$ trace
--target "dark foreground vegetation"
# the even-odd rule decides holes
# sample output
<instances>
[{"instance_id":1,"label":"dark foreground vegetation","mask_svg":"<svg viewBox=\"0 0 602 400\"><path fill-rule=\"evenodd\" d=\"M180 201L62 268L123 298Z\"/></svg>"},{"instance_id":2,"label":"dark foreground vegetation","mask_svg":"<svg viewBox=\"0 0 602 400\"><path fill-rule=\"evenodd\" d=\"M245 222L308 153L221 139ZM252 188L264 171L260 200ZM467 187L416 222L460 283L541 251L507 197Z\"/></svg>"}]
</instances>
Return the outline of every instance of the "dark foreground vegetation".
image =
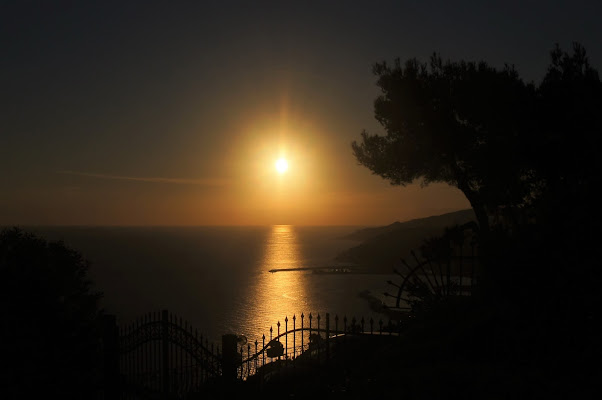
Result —
<instances>
[{"instance_id":1,"label":"dark foreground vegetation","mask_svg":"<svg viewBox=\"0 0 602 400\"><path fill-rule=\"evenodd\" d=\"M549 67L541 84L525 83L511 66L499 71L485 63L445 62L435 56L428 65L412 60L392 65L377 64L374 70L383 93L375 102L375 114L386 130L386 137L363 133L362 142L352 144L358 161L393 184L446 182L464 192L474 211L477 223L449 229L442 238L431 238L422 248L424 257L444 257L456 233L469 228L477 242L480 269L479 282L470 297L446 296L434 297L415 288L416 299L408 313L397 316L402 324L401 337L349 337L344 351L333 350L334 357L319 364L305 364L302 356L292 365L276 370L268 379L207 385L205 396L216 398L261 393L261 397L284 397L329 396L335 398L393 397L405 399L463 398L591 398L602 382L600 328L601 273L598 251L600 208L595 194L600 186L599 148L602 135L602 88L597 71L589 65L584 48L576 44L571 54L554 49ZM0 305L3 315L0 343L1 365L0 387L2 399L32 398L34 394L65 399L102 397L104 379L103 348L97 295L86 280L87 263L74 251L15 229L0 234Z\"/></svg>"},{"instance_id":2,"label":"dark foreground vegetation","mask_svg":"<svg viewBox=\"0 0 602 400\"><path fill-rule=\"evenodd\" d=\"M0 309L3 313L0 334L0 395L3 399L25 399L57 396L64 399L78 399L98 392L102 387L102 349L100 323L102 314L99 308L100 294L93 291L91 282L87 280L88 263L79 253L60 242L50 242L14 227L0 232Z\"/></svg>"},{"instance_id":3,"label":"dark foreground vegetation","mask_svg":"<svg viewBox=\"0 0 602 400\"><path fill-rule=\"evenodd\" d=\"M597 254L601 210L594 193L601 183L598 152L602 143L602 86L598 72L589 64L585 49L575 43L571 52L553 49L549 66L540 84L524 82L511 65L499 71L485 63L443 61L435 54L428 65L413 59L402 62L376 64L374 68L382 94L375 100L375 115L387 134L382 136L363 133L361 142L352 145L357 161L394 185L404 185L418 180L427 185L432 182L446 182L462 191L471 204L477 224L463 227L472 230L478 246L480 271L478 290L467 304L456 304L448 298L421 308L422 319L429 322L413 342L424 352L415 356L423 363L433 355L432 368L423 378L436 374L437 366L449 360L460 369L468 366L473 375L456 381L473 388L486 386L491 392L487 397L513 390L517 396L530 391L535 397L574 397L598 390L602 370L595 361L600 357L599 331L602 275ZM443 256L462 228L448 229L446 240L432 239L422 247L429 257ZM487 384L489 373L503 377L499 385ZM459 370L449 366L449 374L457 374Z\"/></svg>"},{"instance_id":4,"label":"dark foreground vegetation","mask_svg":"<svg viewBox=\"0 0 602 400\"><path fill-rule=\"evenodd\" d=\"M302 398L317 396L337 399L388 398L413 399L477 399L544 398L549 399L588 398L599 389L601 375L596 366L594 326L553 329L536 323L514 320L475 303L473 298L455 298L441 303L427 313L404 322L401 336L390 335L339 337L331 342L331 358L318 361L308 359L307 354L289 363L272 362L247 381L209 385L199 398L229 398L233 396L259 395L263 398ZM577 335L581 342L572 344Z\"/></svg>"}]
</instances>

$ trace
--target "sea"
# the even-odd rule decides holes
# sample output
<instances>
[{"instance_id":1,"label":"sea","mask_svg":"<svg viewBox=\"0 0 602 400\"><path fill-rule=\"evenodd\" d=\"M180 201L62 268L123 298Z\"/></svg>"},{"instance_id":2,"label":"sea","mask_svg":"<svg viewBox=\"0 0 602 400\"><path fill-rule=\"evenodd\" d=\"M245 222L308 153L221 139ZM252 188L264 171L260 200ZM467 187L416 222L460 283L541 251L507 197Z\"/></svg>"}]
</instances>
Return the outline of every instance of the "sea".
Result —
<instances>
[{"instance_id":1,"label":"sea","mask_svg":"<svg viewBox=\"0 0 602 400\"><path fill-rule=\"evenodd\" d=\"M315 327L319 315L323 325L328 312L332 326L337 315L341 328L343 317L378 321L387 317L373 304L390 302L383 293L392 289L386 281L397 278L392 274L342 273L322 274L304 270L269 272L275 269L330 267L338 264L335 258L339 253L359 243L344 237L361 227L342 226L316 227L283 225L248 227L26 227L22 228L50 241L61 240L90 262L88 274L94 289L103 293L101 305L105 312L116 316L119 325L124 326L149 313L167 310L186 321L210 342L220 344L223 333L242 335L251 343L257 340L261 343L263 334L268 338L272 327L274 336L278 329L292 328L293 315L299 328L302 313L306 327L311 313Z\"/></svg>"}]
</instances>

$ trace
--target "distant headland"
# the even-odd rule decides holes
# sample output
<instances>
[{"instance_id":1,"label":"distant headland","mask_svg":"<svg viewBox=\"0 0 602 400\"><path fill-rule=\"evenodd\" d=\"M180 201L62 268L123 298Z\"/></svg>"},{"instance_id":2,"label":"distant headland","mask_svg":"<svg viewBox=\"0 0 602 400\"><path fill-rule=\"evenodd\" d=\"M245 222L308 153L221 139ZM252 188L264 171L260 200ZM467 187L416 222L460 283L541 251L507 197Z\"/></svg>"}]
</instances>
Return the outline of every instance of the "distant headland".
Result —
<instances>
[{"instance_id":1,"label":"distant headland","mask_svg":"<svg viewBox=\"0 0 602 400\"><path fill-rule=\"evenodd\" d=\"M355 264L362 270L374 273L391 273L395 267L399 265L402 258L409 258L412 250L417 251L425 239L442 235L445 228L477 220L472 209L467 209L435 216L411 220L404 222L396 222L385 226L360 229L346 236L345 239L355 240L361 243L338 254L335 259L338 262Z\"/></svg>"}]
</instances>

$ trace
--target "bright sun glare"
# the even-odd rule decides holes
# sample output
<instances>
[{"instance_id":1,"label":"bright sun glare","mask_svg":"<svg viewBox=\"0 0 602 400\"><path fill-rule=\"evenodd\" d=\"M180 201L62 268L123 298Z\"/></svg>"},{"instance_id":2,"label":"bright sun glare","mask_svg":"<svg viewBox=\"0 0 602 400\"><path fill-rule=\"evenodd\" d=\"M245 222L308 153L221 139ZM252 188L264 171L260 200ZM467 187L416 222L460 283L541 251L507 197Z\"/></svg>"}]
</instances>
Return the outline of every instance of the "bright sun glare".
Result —
<instances>
[{"instance_id":1,"label":"bright sun glare","mask_svg":"<svg viewBox=\"0 0 602 400\"><path fill-rule=\"evenodd\" d=\"M278 173L281 174L285 173L288 169L288 162L283 158L281 158L277 160L275 164L275 167Z\"/></svg>"}]
</instances>

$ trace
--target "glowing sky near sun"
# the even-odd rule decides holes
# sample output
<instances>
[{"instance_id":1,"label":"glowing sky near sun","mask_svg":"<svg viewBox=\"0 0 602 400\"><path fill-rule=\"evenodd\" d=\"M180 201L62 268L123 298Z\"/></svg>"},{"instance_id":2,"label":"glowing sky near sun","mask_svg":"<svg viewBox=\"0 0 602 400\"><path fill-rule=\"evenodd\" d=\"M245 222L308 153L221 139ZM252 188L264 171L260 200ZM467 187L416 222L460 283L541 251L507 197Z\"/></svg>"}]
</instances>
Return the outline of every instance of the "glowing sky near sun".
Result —
<instances>
[{"instance_id":1,"label":"glowing sky near sun","mask_svg":"<svg viewBox=\"0 0 602 400\"><path fill-rule=\"evenodd\" d=\"M378 225L468 208L469 204L459 191L444 185L394 187L356 163L349 144L365 129L376 134L384 131L373 116L373 102L379 94L371 69L374 62L415 57L426 61L434 51L453 59L483 59L496 66L512 63L526 80L540 80L548 63L548 52L556 42L566 49L576 39L586 47L593 67L602 66L598 37L602 37L599 3L581 7L566 5L551 6L542 0L523 4L501 1L478 4L464 0L448 4L386 2L307 3L277 2L269 7L257 7L248 3L195 2L180 6L149 0L141 7L135 3L77 2L68 5L52 2L4 2L0 10L3 49L0 84L0 225ZM289 165L281 174L275 163L282 157Z\"/></svg>"}]
</instances>

